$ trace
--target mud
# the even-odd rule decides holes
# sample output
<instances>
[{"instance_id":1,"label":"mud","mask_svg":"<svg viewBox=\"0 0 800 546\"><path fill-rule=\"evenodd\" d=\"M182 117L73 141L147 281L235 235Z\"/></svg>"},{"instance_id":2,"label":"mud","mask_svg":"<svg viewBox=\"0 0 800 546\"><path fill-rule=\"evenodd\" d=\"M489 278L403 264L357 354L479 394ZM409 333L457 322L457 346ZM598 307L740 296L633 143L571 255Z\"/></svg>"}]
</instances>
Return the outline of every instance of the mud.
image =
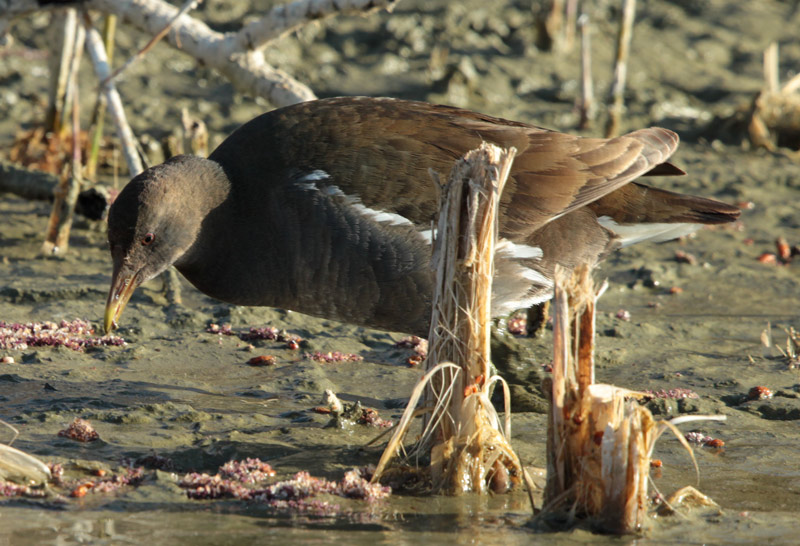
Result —
<instances>
[{"instance_id":1,"label":"mud","mask_svg":"<svg viewBox=\"0 0 800 546\"><path fill-rule=\"evenodd\" d=\"M377 462L379 448L363 446L381 431L371 427L325 428L331 417L313 411L326 388L395 420L421 371L406 365L410 351L393 347L402 335L364 329L276 309L232 307L212 300L183 283L184 306L168 306L159 279L138 290L124 314L120 331L128 345L77 351L36 347L0 353L16 362L0 364L0 417L21 430L13 446L65 466L68 476L81 477L97 467L113 472L121 463L155 454L172 460L172 470L149 470L141 486L64 501L4 500L0 508L0 543L25 544L56 542L246 543L266 540L403 544L412 541L525 543L535 540L597 544L613 540L584 530L532 536L529 505L523 494L486 498L433 498L396 495L377 504L335 498L341 509L336 518L279 512L235 501L190 501L174 482L188 471L213 472L226 460L253 457L269 462L283 480L300 470L338 481L346 469ZM659 543L793 542L800 503L800 475L796 463L800 409L800 371L776 349L765 350L760 340L769 323L777 345L785 344L785 328L800 327L798 264L770 265L757 260L781 234L792 244L800 243L799 168L791 153L749 149L741 119L762 83L762 51L773 40L780 42L781 78L785 81L800 69L800 48L795 35L800 18L793 2L640 1L630 64L624 130L658 124L678 131L684 139L674 160L689 176L652 181L657 186L751 205L736 226L704 230L683 241L627 248L610 257L596 274L611 286L599 303L597 380L639 390L691 389L699 398L653 400L649 406L661 419L685 413L724 414L728 421L682 427L724 440L724 449L696 447L701 489L724 509L655 520L643 540ZM336 19L310 26L268 48L268 59L310 85L320 97L361 93L442 102L577 133L578 46L567 52L542 52L535 47L534 7L522 2L428 2L403 0L391 15ZM5 194L0 199L0 321L15 322L90 319L98 331L111 274L103 224L77 218L68 255L58 258L38 256L50 206ZM161 44L125 75L119 85L135 132L155 143L178 126L184 106L208 123L212 144L270 105L240 95L220 76ZM34 15L12 26L16 44L0 52L0 153L7 151L17 134L42 122L47 76L48 15ZM526 465L544 466L545 415L539 388L551 352L549 331L535 340L500 335L495 354L514 396L513 443ZM594 75L599 98L609 88L617 12L612 3L599 2L593 15ZM665 435L654 454L665 463L653 482L665 494L696 481L694 467L678 441ZM304 339L298 351L274 341L249 342L205 332L208 324L230 323L235 330L272 325ZM77 416L90 420L101 439L82 444L56 435ZM207 2L200 13L221 29L235 28L233 2ZM322 363L302 357L315 351L363 355L364 361ZM147 42L139 33L120 33L118 60ZM89 113L95 96L87 61L81 83L82 110ZM100 181L121 186L127 176L107 165ZM246 361L261 354L277 357L273 366L251 367ZM753 386L769 387L773 398L747 401ZM676 258L677 250L697 257L694 266ZM586 134L601 134L604 111ZM252 14L267 6L254 1Z\"/></svg>"}]
</instances>

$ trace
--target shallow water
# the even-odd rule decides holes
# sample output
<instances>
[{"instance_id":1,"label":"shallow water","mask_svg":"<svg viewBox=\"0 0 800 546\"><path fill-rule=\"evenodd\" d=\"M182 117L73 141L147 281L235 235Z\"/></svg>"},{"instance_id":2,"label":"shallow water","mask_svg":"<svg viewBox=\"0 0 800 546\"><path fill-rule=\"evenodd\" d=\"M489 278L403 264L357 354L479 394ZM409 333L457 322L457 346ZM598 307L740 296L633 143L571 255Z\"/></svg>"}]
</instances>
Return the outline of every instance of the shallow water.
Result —
<instances>
[{"instance_id":1,"label":"shallow water","mask_svg":"<svg viewBox=\"0 0 800 546\"><path fill-rule=\"evenodd\" d=\"M686 241L631 247L609 257L596 276L609 278L610 288L598 305L598 380L634 389L691 388L700 398L651 406L666 418L682 413L722 414L727 421L682 426L725 440L724 450L695 449L702 490L724 508L654 520L643 538L611 538L585 531L538 533L526 526L532 514L524 494L487 499L395 496L374 506L336 498L344 514L329 518L291 516L234 501L200 502L188 500L169 472L148 471L144 485L107 495L92 495L58 504L12 500L0 505L0 544L97 543L207 544L280 541L407 544L434 540L438 543L704 543L795 542L800 486L795 450L800 438L800 373L774 350L766 354L759 338L769 322L778 345L785 341L784 328L800 326L798 265L768 266L755 260L782 234L793 244L799 241L797 164L787 155L742 149L740 133L721 131L707 120L747 103L761 86L761 52L771 39L781 39L781 64L790 72L800 65L800 48L793 39L799 17L786 2L733 3L711 0L691 7L678 2L649 2L639 10L629 86L628 128L659 124L679 130L685 139L675 160L690 176L652 181L660 187L755 205L734 228L704 230ZM157 279L138 290L123 317L121 332L129 345L81 352L40 348L11 352L16 364L0 364L0 416L21 430L14 447L66 465L74 476L154 453L172 458L177 475L193 470L211 472L230 458L259 457L270 462L283 479L304 468L319 476L338 480L347 469L377 461L379 449L361 449L377 432L364 426L345 431L326 429L327 417L311 412L326 388L380 410L382 417L395 419L420 372L405 365L408 353L392 346L401 336L344 325L279 310L238 308L217 303L184 284L184 308L168 308ZM304 31L269 50L271 59L313 85L320 95L353 94L391 95L464 105L494 114L567 130L575 125L576 54L539 53L533 46L530 9L509 2L489 12L478 2L466 5L403 2L394 14L339 20ZM78 219L66 258L37 258L50 206L3 195L0 204L0 320L21 322L83 318L99 323L111 275L103 226ZM131 70L123 89L136 132L159 136L176 123L184 105L206 117L214 141L267 106L236 95L221 78L160 47ZM17 96L16 106L0 100L0 146L8 145L19 128L43 116L33 99L43 92L42 62L11 55L0 62L3 92ZM240 339L204 333L210 321L242 328L270 324L297 334L308 341L301 351L343 351L363 355L365 361L321 365L271 342L259 342L251 354ZM550 352L549 331L542 339L509 341L519 358L506 365L509 382L534 405ZM665 464L653 483L665 494L697 481L691 459L678 442L665 434L655 452ZM513 416L513 443L525 464L543 467L545 416L528 410ZM595 55L597 87L606 86L613 49L612 26L600 20ZM56 436L76 415L91 420L102 440L84 445ZM439 81L427 72L433 45L450 45L450 78ZM21 45L41 45L36 19L18 24ZM767 401L742 402L750 387L767 385L776 395ZM257 368L244 364L254 354L275 354L276 366ZM465 58L474 64L478 80L466 81L457 66ZM677 262L676 249L695 255L697 266ZM142 36L122 36L121 50L134 48ZM620 308L630 312L631 321L615 318Z\"/></svg>"}]
</instances>

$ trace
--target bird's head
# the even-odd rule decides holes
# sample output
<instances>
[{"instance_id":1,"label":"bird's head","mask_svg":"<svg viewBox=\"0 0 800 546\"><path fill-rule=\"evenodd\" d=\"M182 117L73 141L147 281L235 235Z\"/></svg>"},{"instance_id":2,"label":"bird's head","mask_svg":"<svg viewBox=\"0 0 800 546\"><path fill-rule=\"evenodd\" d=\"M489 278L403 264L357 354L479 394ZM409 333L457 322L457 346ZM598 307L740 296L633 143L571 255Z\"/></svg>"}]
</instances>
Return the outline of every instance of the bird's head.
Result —
<instances>
[{"instance_id":1,"label":"bird's head","mask_svg":"<svg viewBox=\"0 0 800 546\"><path fill-rule=\"evenodd\" d=\"M108 218L108 240L113 263L113 275L104 315L104 328L107 334L116 327L120 316L131 296L139 285L155 277L188 253L198 238L203 220L209 211L220 204L228 193L228 182L221 168L212 161L192 156L177 156L162 164L148 169L131 180L120 193L110 208Z\"/></svg>"}]
</instances>

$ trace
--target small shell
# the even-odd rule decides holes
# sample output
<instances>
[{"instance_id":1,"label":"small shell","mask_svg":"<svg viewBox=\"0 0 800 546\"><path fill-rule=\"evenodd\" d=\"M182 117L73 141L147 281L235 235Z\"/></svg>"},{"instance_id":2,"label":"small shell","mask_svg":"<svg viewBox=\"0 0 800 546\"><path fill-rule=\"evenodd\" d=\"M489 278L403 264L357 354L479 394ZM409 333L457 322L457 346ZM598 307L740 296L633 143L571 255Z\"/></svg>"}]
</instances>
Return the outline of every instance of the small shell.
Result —
<instances>
[{"instance_id":1,"label":"small shell","mask_svg":"<svg viewBox=\"0 0 800 546\"><path fill-rule=\"evenodd\" d=\"M748 400L761 400L768 399L773 397L773 392L769 388L762 386L755 386L749 390L747 397Z\"/></svg>"},{"instance_id":2,"label":"small shell","mask_svg":"<svg viewBox=\"0 0 800 546\"><path fill-rule=\"evenodd\" d=\"M252 366L270 366L275 364L276 360L275 356L269 355L261 355L252 358L247 361L248 364Z\"/></svg>"},{"instance_id":3,"label":"small shell","mask_svg":"<svg viewBox=\"0 0 800 546\"><path fill-rule=\"evenodd\" d=\"M767 252L763 253L757 258L760 263L773 265L777 263L777 258L775 254Z\"/></svg>"}]
</instances>

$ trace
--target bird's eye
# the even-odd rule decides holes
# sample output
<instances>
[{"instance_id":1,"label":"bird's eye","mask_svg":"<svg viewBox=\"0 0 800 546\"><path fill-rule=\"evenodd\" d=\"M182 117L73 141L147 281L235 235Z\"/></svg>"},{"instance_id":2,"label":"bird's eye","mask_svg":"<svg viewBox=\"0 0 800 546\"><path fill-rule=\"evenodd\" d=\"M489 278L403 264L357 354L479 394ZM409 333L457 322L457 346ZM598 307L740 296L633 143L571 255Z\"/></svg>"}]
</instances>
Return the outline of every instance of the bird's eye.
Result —
<instances>
[{"instance_id":1,"label":"bird's eye","mask_svg":"<svg viewBox=\"0 0 800 546\"><path fill-rule=\"evenodd\" d=\"M148 233L142 238L141 243L144 247L153 243L155 239L155 235L152 233Z\"/></svg>"}]
</instances>

